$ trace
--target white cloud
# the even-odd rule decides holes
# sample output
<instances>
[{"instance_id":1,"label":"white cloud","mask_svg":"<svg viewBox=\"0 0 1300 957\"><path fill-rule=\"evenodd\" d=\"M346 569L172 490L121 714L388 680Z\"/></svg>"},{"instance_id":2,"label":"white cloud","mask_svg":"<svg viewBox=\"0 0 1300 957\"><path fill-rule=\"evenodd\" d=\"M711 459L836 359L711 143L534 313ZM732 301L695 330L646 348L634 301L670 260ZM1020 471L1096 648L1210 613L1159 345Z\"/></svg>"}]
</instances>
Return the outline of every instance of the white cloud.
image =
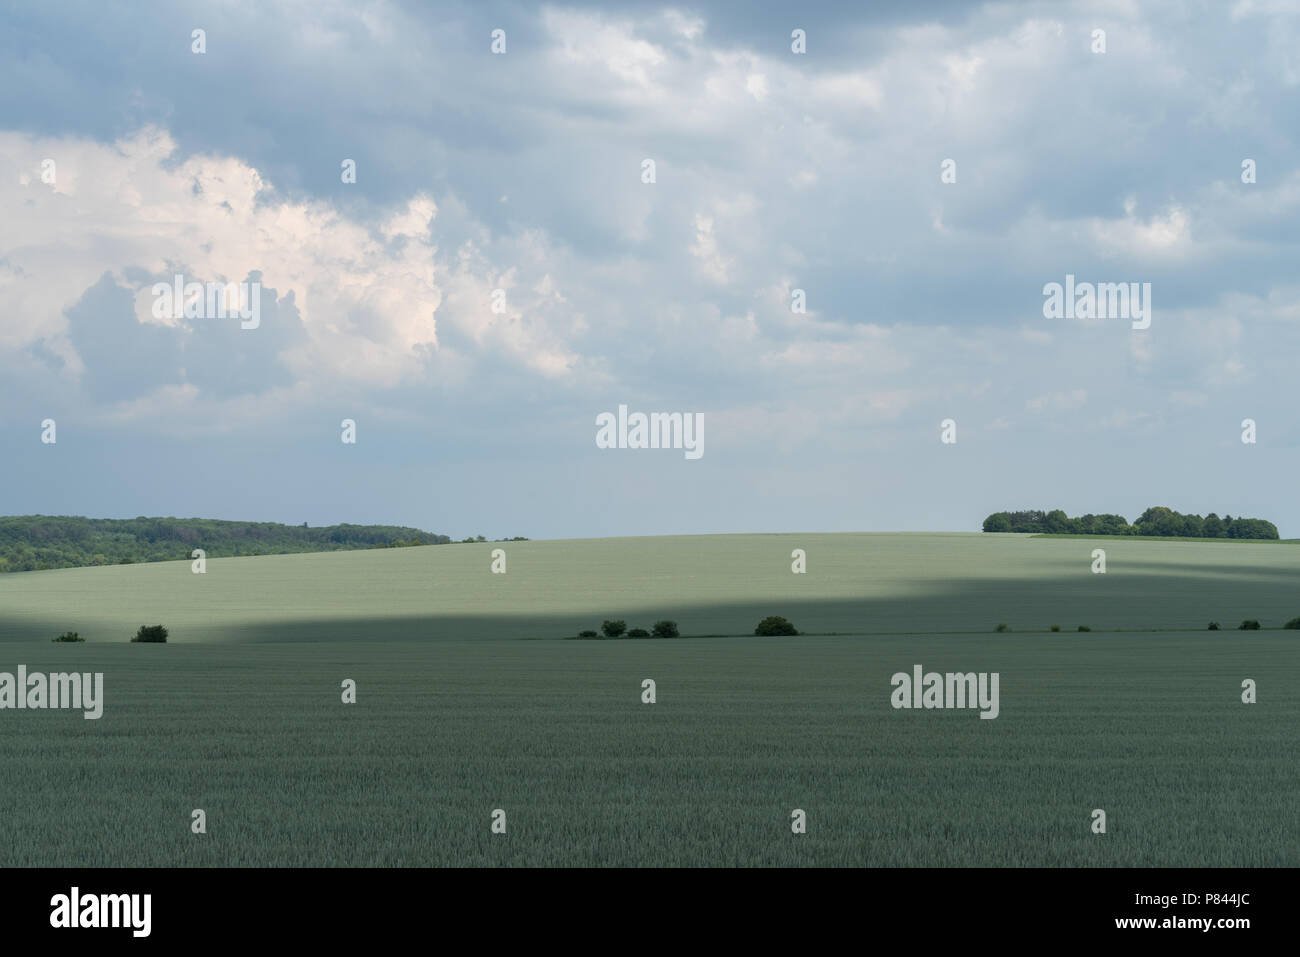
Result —
<instances>
[{"instance_id":1,"label":"white cloud","mask_svg":"<svg viewBox=\"0 0 1300 957\"><path fill-rule=\"evenodd\" d=\"M1194 252L1188 211L1176 204L1144 221L1135 215L1132 202L1126 204L1126 218L1120 221L1095 219L1091 221L1092 232L1101 252L1106 255L1148 257L1182 257Z\"/></svg>"},{"instance_id":2,"label":"white cloud","mask_svg":"<svg viewBox=\"0 0 1300 957\"><path fill-rule=\"evenodd\" d=\"M597 65L626 84L647 91L655 87L653 77L657 67L665 62L666 54L660 47L635 35L635 26L625 22L614 22L594 14L548 7L542 13L543 26L552 39L558 42L558 53L564 62L583 66ZM684 36L693 36L693 28L688 25L680 27Z\"/></svg>"},{"instance_id":3,"label":"white cloud","mask_svg":"<svg viewBox=\"0 0 1300 957\"><path fill-rule=\"evenodd\" d=\"M66 338L66 312L106 272L134 292L137 321L152 324L150 285L179 271L190 281L240 282L256 270L281 299L291 295L306 334L306 344L281 359L299 378L387 387L423 378L438 355L440 322L468 331L481 351L549 377L562 376L575 366L576 356L531 308L564 302L549 285L512 291L510 315L497 318L490 310L492 264L477 254L440 264L431 232L438 212L434 199L421 193L393 211L373 229L324 201L283 199L250 165L229 156L193 155L177 161L172 137L160 129L145 129L112 145L88 140L39 138L12 132L0 133L0 157L55 156L58 161L57 191L35 179L0 192L0 218L6 226L0 250L0 287L12 309L0 329L0 345L20 349L42 338L75 376L82 369ZM546 260L545 238L533 233L517 240L533 264ZM443 304L447 288L460 295L454 309Z\"/></svg>"},{"instance_id":4,"label":"white cloud","mask_svg":"<svg viewBox=\"0 0 1300 957\"><path fill-rule=\"evenodd\" d=\"M714 221L711 217L698 213L694 219L695 239L688 252L698 261L701 274L709 281L716 284L725 284L728 279L728 273L731 263L719 251L716 237L714 233Z\"/></svg>"}]
</instances>

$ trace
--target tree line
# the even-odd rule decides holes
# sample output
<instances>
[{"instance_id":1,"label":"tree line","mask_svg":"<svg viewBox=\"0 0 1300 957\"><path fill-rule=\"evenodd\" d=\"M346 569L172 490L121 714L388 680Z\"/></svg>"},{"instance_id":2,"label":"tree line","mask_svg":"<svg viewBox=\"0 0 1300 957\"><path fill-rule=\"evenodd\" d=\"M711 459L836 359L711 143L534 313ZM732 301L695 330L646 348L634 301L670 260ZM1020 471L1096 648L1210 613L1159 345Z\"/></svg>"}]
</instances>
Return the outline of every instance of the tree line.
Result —
<instances>
[{"instance_id":1,"label":"tree line","mask_svg":"<svg viewBox=\"0 0 1300 957\"><path fill-rule=\"evenodd\" d=\"M1222 519L1214 513L1204 516L1180 513L1166 507L1150 507L1131 526L1123 516L1114 514L1088 514L1078 517L1070 517L1061 509L1049 511L1034 510L994 512L983 521L983 532L1024 532L1044 534L1125 535L1175 537L1274 540L1280 539L1276 525L1266 520L1225 515Z\"/></svg>"},{"instance_id":2,"label":"tree line","mask_svg":"<svg viewBox=\"0 0 1300 957\"><path fill-rule=\"evenodd\" d=\"M428 545L453 543L451 537L402 526L371 525L293 526L280 523L168 518L102 519L41 515L0 517L0 573L9 572L189 559L194 548L202 548L209 558ZM482 535L463 542L487 542Z\"/></svg>"}]
</instances>

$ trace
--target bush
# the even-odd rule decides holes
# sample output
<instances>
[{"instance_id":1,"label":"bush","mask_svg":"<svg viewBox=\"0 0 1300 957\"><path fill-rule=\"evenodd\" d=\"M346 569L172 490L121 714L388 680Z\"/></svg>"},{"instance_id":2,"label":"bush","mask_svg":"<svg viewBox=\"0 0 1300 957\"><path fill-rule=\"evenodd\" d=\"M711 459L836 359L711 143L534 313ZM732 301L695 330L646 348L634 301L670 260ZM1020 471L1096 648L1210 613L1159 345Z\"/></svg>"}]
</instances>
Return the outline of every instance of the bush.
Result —
<instances>
[{"instance_id":1,"label":"bush","mask_svg":"<svg viewBox=\"0 0 1300 957\"><path fill-rule=\"evenodd\" d=\"M1238 630L1260 630L1261 626L1258 620L1243 620L1238 627Z\"/></svg>"},{"instance_id":2,"label":"bush","mask_svg":"<svg viewBox=\"0 0 1300 957\"><path fill-rule=\"evenodd\" d=\"M1052 633L1053 632L1060 632L1060 625L1052 625L1050 629Z\"/></svg>"},{"instance_id":3,"label":"bush","mask_svg":"<svg viewBox=\"0 0 1300 957\"><path fill-rule=\"evenodd\" d=\"M1080 632L1091 632L1091 627L1084 625L1079 625L1077 631Z\"/></svg>"},{"instance_id":4,"label":"bush","mask_svg":"<svg viewBox=\"0 0 1300 957\"><path fill-rule=\"evenodd\" d=\"M756 627L754 632L755 636L790 636L799 634L791 622L780 616L769 616L761 621Z\"/></svg>"},{"instance_id":5,"label":"bush","mask_svg":"<svg viewBox=\"0 0 1300 957\"><path fill-rule=\"evenodd\" d=\"M1300 617L1289 620L1283 627L1286 629L1290 629L1295 630L1300 629Z\"/></svg>"},{"instance_id":6,"label":"bush","mask_svg":"<svg viewBox=\"0 0 1300 957\"><path fill-rule=\"evenodd\" d=\"M85 639L81 638L76 632L67 632L51 640L54 642L84 642Z\"/></svg>"},{"instance_id":7,"label":"bush","mask_svg":"<svg viewBox=\"0 0 1300 957\"><path fill-rule=\"evenodd\" d=\"M615 638L623 635L627 627L625 621L619 620L605 620L602 625L602 631L606 637Z\"/></svg>"},{"instance_id":8,"label":"bush","mask_svg":"<svg viewBox=\"0 0 1300 957\"><path fill-rule=\"evenodd\" d=\"M1220 630L1220 625L1217 621L1213 621L1209 623L1207 630Z\"/></svg>"},{"instance_id":9,"label":"bush","mask_svg":"<svg viewBox=\"0 0 1300 957\"><path fill-rule=\"evenodd\" d=\"M669 620L661 620L654 623L652 627L652 632L655 637L664 638L676 638L681 636L676 622Z\"/></svg>"},{"instance_id":10,"label":"bush","mask_svg":"<svg viewBox=\"0 0 1300 957\"><path fill-rule=\"evenodd\" d=\"M598 633L593 630L584 630L579 633L578 637L580 638L593 639L598 637Z\"/></svg>"},{"instance_id":11,"label":"bush","mask_svg":"<svg viewBox=\"0 0 1300 957\"><path fill-rule=\"evenodd\" d=\"M1009 626L1005 623L999 623L995 628L995 632L1000 633L1006 633L1010 631Z\"/></svg>"},{"instance_id":12,"label":"bush","mask_svg":"<svg viewBox=\"0 0 1300 957\"><path fill-rule=\"evenodd\" d=\"M627 631L627 638L646 638L650 637L650 633L644 629L640 628L635 628Z\"/></svg>"},{"instance_id":13,"label":"bush","mask_svg":"<svg viewBox=\"0 0 1300 957\"><path fill-rule=\"evenodd\" d=\"M168 633L167 629L161 625L153 626L141 626L132 642L151 643L165 643L167 639Z\"/></svg>"}]
</instances>

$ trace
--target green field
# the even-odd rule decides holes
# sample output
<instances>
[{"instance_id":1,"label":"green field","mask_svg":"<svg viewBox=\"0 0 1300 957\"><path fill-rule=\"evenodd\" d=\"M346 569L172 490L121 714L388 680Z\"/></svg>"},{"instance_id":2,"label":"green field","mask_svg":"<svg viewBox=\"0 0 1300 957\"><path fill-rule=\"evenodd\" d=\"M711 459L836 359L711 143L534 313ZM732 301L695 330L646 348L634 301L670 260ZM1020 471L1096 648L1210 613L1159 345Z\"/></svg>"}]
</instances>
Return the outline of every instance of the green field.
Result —
<instances>
[{"instance_id":1,"label":"green field","mask_svg":"<svg viewBox=\"0 0 1300 957\"><path fill-rule=\"evenodd\" d=\"M1300 632L1230 630L1247 616L1274 628L1300 613L1296 550L1271 545L1033 539L1021 535L732 535L724 536L467 545L210 561L204 577L180 563L27 573L0 577L0 671L104 671L104 718L90 722L74 711L1 711L0 865L835 865L1294 866L1300 863ZM976 710L893 710L889 676L919 663L927 670L1000 673L1000 717L981 721ZM634 626L674 617L687 635L745 633L764 614L784 614L818 637L548 642L616 616ZM126 644L138 624L161 622L173 631L169 645ZM508 574L489 574L491 548L506 547ZM808 575L790 574L790 549L808 550ZM1108 574L1089 573L1092 547L1107 548ZM1259 682L1259 704L1241 704L1242 679ZM208 834L190 834L191 809L207 811ZM1092 809L1108 811L1108 834L1089 832ZM358 683L357 704L339 702L343 678ZM792 809L807 811L808 833L790 833ZM489 832L494 808L507 811L507 834ZM90 640L56 645L49 638L71 628ZM657 681L657 703L641 703L642 679ZM997 621L1033 634L990 635ZM1203 631L1213 617L1229 631Z\"/></svg>"},{"instance_id":2,"label":"green field","mask_svg":"<svg viewBox=\"0 0 1300 957\"><path fill-rule=\"evenodd\" d=\"M888 634L988 631L1002 621L1019 630L1088 625L1095 629L1202 629L1213 619L1231 628L1247 617L1274 628L1300 613L1300 548L1268 543L1036 538L1024 535L919 533L698 536L445 545L368 551L209 559L205 575L193 575L188 561L0 575L0 642L38 640L74 629L89 641L127 641L141 624L164 623L173 642L414 640L569 636L611 617L647 627L657 618L677 619L684 634L748 634L763 616L780 613L811 633ZM1090 573L1092 549L1106 549L1108 569L1104 576ZM808 574L791 574L792 549L807 551ZM492 549L507 552L507 574L490 574Z\"/></svg>"}]
</instances>

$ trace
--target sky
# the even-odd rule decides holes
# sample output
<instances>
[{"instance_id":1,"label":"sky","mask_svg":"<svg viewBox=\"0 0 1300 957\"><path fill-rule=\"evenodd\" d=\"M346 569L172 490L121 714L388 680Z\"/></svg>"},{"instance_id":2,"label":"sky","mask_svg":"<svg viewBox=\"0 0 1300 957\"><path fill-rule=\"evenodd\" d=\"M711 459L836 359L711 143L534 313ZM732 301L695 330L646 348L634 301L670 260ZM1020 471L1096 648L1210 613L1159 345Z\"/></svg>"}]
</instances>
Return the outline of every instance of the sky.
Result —
<instances>
[{"instance_id":1,"label":"sky","mask_svg":"<svg viewBox=\"0 0 1300 957\"><path fill-rule=\"evenodd\" d=\"M733 532L976 531L989 512L1027 507L1136 516L1150 505L1271 519L1285 537L1300 537L1300 267L1300 2L751 3L312 2L5 4L0 18L0 513L402 524L448 535L549 538ZM702 420L701 456L673 448L600 448L596 419L619 408ZM1048 317L1045 286L1077 282L1149 284L1150 327L1123 317ZM177 274L195 283L247 283L259 322L217 312L179 317L159 299Z\"/></svg>"}]
</instances>

